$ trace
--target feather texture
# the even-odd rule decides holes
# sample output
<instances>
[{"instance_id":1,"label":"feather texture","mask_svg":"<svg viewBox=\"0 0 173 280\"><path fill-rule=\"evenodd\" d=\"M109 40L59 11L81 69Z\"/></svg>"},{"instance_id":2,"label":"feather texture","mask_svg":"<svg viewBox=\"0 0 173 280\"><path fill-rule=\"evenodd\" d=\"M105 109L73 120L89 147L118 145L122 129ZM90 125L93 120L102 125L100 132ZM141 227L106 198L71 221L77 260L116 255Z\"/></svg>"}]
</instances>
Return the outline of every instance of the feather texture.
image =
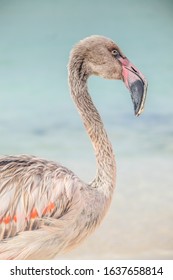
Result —
<instances>
[{"instance_id":1,"label":"feather texture","mask_svg":"<svg viewBox=\"0 0 173 280\"><path fill-rule=\"evenodd\" d=\"M52 258L58 253L67 251L79 244L95 227L98 221L100 214L93 213L93 204L100 203L98 196L97 201L93 201L96 196L96 189L93 189L82 182L68 169L53 162L39 159L35 157L24 156L16 157L10 157L5 157L0 159L0 238L0 259L5 259L48 258ZM86 203L86 198L90 203ZM6 191L8 185L8 192Z\"/></svg>"}]
</instances>

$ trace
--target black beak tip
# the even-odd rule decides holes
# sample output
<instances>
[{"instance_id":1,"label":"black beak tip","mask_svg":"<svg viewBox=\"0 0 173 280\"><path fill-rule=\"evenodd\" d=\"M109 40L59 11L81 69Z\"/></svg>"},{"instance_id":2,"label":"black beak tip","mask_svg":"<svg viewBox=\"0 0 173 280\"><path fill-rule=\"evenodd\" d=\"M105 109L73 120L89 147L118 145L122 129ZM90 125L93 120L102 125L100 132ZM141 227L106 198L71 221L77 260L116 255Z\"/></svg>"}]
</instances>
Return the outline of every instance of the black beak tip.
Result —
<instances>
[{"instance_id":1,"label":"black beak tip","mask_svg":"<svg viewBox=\"0 0 173 280\"><path fill-rule=\"evenodd\" d=\"M136 116L139 116L141 113L142 112L145 99L145 86L143 81L141 80L137 80L130 85L131 96L134 107L134 111Z\"/></svg>"}]
</instances>

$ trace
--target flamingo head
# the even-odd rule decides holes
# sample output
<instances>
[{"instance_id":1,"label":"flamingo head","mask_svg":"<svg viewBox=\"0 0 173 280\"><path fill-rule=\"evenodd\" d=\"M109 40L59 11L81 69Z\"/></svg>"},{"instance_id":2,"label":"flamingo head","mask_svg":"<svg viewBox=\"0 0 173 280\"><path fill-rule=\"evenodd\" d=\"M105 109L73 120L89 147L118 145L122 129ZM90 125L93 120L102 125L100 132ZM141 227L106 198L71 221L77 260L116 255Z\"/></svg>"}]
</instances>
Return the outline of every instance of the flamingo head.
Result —
<instances>
[{"instance_id":1,"label":"flamingo head","mask_svg":"<svg viewBox=\"0 0 173 280\"><path fill-rule=\"evenodd\" d=\"M123 81L130 92L134 107L135 116L139 116L143 110L147 92L147 81L143 74L134 66L122 52L118 46L112 40L105 37L99 36L90 36L79 42L73 50L73 57L76 52L78 62L81 61L80 68L79 72L83 73L82 78L91 75L95 75L100 76L107 79L118 79Z\"/></svg>"}]
</instances>

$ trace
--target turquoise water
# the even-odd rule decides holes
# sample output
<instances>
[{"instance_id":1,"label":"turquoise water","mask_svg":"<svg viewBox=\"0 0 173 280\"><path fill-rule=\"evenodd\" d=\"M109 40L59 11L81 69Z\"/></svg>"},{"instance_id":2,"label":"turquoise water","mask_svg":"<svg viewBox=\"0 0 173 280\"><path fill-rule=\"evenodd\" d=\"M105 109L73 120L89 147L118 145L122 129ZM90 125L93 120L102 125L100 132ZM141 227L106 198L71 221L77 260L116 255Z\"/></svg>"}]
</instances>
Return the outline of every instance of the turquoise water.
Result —
<instances>
[{"instance_id":1,"label":"turquoise water","mask_svg":"<svg viewBox=\"0 0 173 280\"><path fill-rule=\"evenodd\" d=\"M100 34L111 38L116 42L131 61L145 74L149 83L148 94L144 114L138 118L134 117L130 96L122 82L118 81L108 81L94 77L90 79L89 86L92 97L101 115L115 150L118 170L117 181L117 188L109 214L100 229L82 246L65 257L76 258L173 258L173 178L173 92L172 88L173 68L172 50L173 46L173 1L148 0L144 1L131 0L113 1L81 1L77 0L69 1L41 0L22 1L16 0L10 1L0 0L0 7L0 154L31 154L58 161L70 168L85 181L91 180L95 174L95 162L92 148L69 94L67 79L67 67L69 52L72 46L81 39L92 34Z\"/></svg>"}]
</instances>

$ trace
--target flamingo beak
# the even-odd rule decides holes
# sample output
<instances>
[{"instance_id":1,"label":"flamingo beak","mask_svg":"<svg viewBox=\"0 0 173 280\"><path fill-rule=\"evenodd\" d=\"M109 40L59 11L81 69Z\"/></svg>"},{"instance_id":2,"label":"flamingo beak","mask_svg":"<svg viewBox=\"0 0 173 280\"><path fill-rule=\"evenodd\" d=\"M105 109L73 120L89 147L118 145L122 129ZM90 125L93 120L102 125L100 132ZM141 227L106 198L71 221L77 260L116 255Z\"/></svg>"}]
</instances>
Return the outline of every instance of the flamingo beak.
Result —
<instances>
[{"instance_id":1,"label":"flamingo beak","mask_svg":"<svg viewBox=\"0 0 173 280\"><path fill-rule=\"evenodd\" d=\"M146 79L142 73L125 57L120 57L119 59L122 65L122 72L123 80L126 86L129 90L131 94L131 96L133 103L134 107L135 115L138 116L143 112L144 108L145 101L147 92L147 86L148 84Z\"/></svg>"}]
</instances>

